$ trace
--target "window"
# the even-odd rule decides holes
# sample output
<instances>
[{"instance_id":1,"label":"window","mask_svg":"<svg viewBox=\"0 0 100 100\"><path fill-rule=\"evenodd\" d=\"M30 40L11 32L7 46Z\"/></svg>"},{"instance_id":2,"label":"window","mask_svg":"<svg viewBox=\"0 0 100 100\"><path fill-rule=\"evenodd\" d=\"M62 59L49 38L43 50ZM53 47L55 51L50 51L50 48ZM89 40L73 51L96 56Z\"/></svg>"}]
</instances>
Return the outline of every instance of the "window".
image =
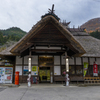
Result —
<instances>
[{"instance_id":1,"label":"window","mask_svg":"<svg viewBox=\"0 0 100 100\"><path fill-rule=\"evenodd\" d=\"M69 66L69 73L71 74L75 74L75 66Z\"/></svg>"},{"instance_id":2,"label":"window","mask_svg":"<svg viewBox=\"0 0 100 100\"><path fill-rule=\"evenodd\" d=\"M82 66L76 66L76 74L82 74L83 73Z\"/></svg>"}]
</instances>

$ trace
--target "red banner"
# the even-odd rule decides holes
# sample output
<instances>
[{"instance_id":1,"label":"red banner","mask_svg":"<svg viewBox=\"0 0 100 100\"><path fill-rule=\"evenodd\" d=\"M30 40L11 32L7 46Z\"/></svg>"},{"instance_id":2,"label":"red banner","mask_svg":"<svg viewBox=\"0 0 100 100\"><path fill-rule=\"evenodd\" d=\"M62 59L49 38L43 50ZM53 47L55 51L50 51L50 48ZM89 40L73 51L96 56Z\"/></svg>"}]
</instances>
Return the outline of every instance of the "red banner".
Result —
<instances>
[{"instance_id":1,"label":"red banner","mask_svg":"<svg viewBox=\"0 0 100 100\"><path fill-rule=\"evenodd\" d=\"M98 68L97 64L94 64L93 67L93 76L98 76Z\"/></svg>"}]
</instances>

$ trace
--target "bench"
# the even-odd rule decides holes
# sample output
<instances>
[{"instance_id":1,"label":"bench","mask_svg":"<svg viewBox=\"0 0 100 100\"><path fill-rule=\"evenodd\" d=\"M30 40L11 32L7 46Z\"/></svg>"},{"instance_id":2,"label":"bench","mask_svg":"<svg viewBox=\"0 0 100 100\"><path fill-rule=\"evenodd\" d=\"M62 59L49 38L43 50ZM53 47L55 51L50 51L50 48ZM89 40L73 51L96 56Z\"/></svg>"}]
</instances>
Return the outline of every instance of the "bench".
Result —
<instances>
[{"instance_id":1,"label":"bench","mask_svg":"<svg viewBox=\"0 0 100 100\"><path fill-rule=\"evenodd\" d=\"M82 77L78 76L72 76L74 77L70 77L69 80L71 82L78 82L76 83L80 82L84 82L84 77L80 76ZM63 82L61 83L65 82L66 78L65 80L65 77L61 76L55 76L54 78L54 82Z\"/></svg>"},{"instance_id":2,"label":"bench","mask_svg":"<svg viewBox=\"0 0 100 100\"><path fill-rule=\"evenodd\" d=\"M70 81L73 82L78 82L76 83L80 82L84 82L84 77L80 76L72 76L74 77L70 77Z\"/></svg>"},{"instance_id":3,"label":"bench","mask_svg":"<svg viewBox=\"0 0 100 100\"><path fill-rule=\"evenodd\" d=\"M84 83L99 83L100 81L100 77L84 77Z\"/></svg>"},{"instance_id":4,"label":"bench","mask_svg":"<svg viewBox=\"0 0 100 100\"><path fill-rule=\"evenodd\" d=\"M54 78L54 82L58 83L56 82L63 82L61 83L65 82L65 77L61 76L55 76Z\"/></svg>"}]
</instances>

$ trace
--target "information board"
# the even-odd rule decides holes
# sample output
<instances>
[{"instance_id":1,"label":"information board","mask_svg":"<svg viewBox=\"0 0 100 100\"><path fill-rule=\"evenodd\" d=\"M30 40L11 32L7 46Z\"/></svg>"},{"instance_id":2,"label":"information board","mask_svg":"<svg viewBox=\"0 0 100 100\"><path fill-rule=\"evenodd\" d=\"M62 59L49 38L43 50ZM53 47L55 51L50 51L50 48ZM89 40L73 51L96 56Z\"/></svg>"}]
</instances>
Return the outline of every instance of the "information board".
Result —
<instances>
[{"instance_id":1,"label":"information board","mask_svg":"<svg viewBox=\"0 0 100 100\"><path fill-rule=\"evenodd\" d=\"M32 66L32 69L31 74L34 75L38 75L38 66Z\"/></svg>"},{"instance_id":2,"label":"information board","mask_svg":"<svg viewBox=\"0 0 100 100\"><path fill-rule=\"evenodd\" d=\"M12 83L13 70L13 68L11 67L0 67L0 83Z\"/></svg>"}]
</instances>

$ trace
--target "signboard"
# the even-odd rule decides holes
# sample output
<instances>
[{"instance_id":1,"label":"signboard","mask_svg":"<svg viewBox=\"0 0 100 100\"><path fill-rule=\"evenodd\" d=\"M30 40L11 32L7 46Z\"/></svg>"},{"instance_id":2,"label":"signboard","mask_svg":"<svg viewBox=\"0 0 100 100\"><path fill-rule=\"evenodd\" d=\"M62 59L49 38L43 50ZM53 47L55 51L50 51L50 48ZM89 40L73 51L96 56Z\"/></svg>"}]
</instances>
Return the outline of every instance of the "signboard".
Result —
<instances>
[{"instance_id":1,"label":"signboard","mask_svg":"<svg viewBox=\"0 0 100 100\"><path fill-rule=\"evenodd\" d=\"M13 68L9 67L6 67L5 70L5 83L12 83L12 80Z\"/></svg>"},{"instance_id":2,"label":"signboard","mask_svg":"<svg viewBox=\"0 0 100 100\"><path fill-rule=\"evenodd\" d=\"M0 83L5 83L5 77L4 79L5 73L5 68L1 67L0 68Z\"/></svg>"},{"instance_id":3,"label":"signboard","mask_svg":"<svg viewBox=\"0 0 100 100\"><path fill-rule=\"evenodd\" d=\"M93 67L93 76L98 76L98 68L97 64L94 64Z\"/></svg>"},{"instance_id":4,"label":"signboard","mask_svg":"<svg viewBox=\"0 0 100 100\"><path fill-rule=\"evenodd\" d=\"M37 66L33 66L32 69L32 71L37 71Z\"/></svg>"},{"instance_id":5,"label":"signboard","mask_svg":"<svg viewBox=\"0 0 100 100\"><path fill-rule=\"evenodd\" d=\"M60 68L60 66L54 66L54 75L61 75Z\"/></svg>"},{"instance_id":6,"label":"signboard","mask_svg":"<svg viewBox=\"0 0 100 100\"><path fill-rule=\"evenodd\" d=\"M28 71L28 66L24 66L23 70L23 74L26 75L28 75L29 69Z\"/></svg>"},{"instance_id":7,"label":"signboard","mask_svg":"<svg viewBox=\"0 0 100 100\"><path fill-rule=\"evenodd\" d=\"M31 74L34 75L38 75L38 66L32 66L32 70Z\"/></svg>"},{"instance_id":8,"label":"signboard","mask_svg":"<svg viewBox=\"0 0 100 100\"><path fill-rule=\"evenodd\" d=\"M88 63L86 62L84 62L84 78L87 72L88 67Z\"/></svg>"},{"instance_id":9,"label":"signboard","mask_svg":"<svg viewBox=\"0 0 100 100\"><path fill-rule=\"evenodd\" d=\"M0 67L0 83L12 83L13 68L11 67Z\"/></svg>"}]
</instances>

